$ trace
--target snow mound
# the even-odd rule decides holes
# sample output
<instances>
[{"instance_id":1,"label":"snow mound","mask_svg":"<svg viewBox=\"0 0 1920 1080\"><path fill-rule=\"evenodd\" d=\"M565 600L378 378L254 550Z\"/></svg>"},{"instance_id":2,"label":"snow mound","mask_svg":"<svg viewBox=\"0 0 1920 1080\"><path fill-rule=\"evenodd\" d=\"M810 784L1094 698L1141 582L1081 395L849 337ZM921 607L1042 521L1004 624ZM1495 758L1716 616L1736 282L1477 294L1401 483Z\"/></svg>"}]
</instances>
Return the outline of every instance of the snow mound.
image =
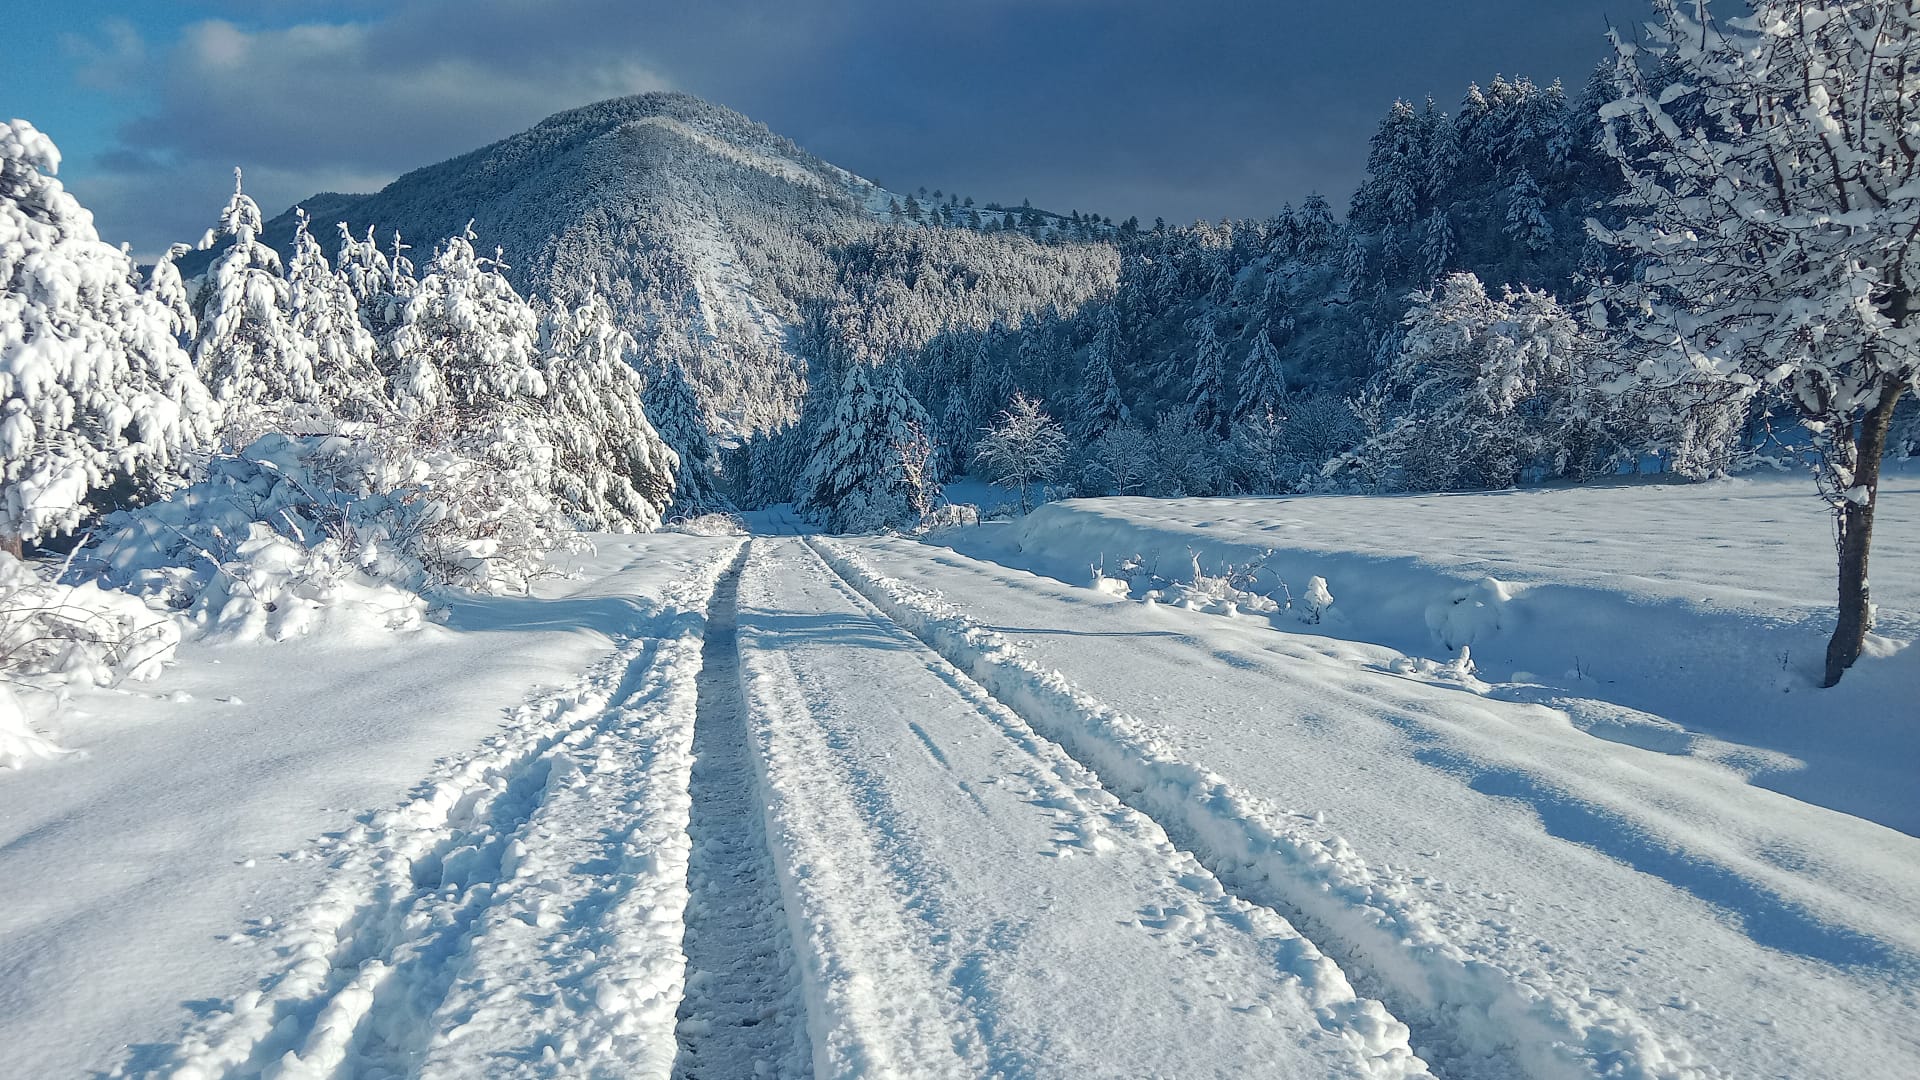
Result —
<instances>
[{"instance_id":1,"label":"snow mound","mask_svg":"<svg viewBox=\"0 0 1920 1080\"><path fill-rule=\"evenodd\" d=\"M423 623L427 595L448 587L490 592L523 591L557 541L539 501L484 464L453 452L412 448L373 436L290 436L272 433L239 454L214 460L205 479L155 504L109 517L91 568L101 580L183 612L207 637L227 641L278 641L307 635L325 624L409 630Z\"/></svg>"},{"instance_id":2,"label":"snow mound","mask_svg":"<svg viewBox=\"0 0 1920 1080\"><path fill-rule=\"evenodd\" d=\"M172 657L181 637L178 620L124 593L103 589L94 583L62 584L36 567L0 553L0 768L15 768L62 752L46 728L65 700L68 686L87 687L153 678Z\"/></svg>"}]
</instances>

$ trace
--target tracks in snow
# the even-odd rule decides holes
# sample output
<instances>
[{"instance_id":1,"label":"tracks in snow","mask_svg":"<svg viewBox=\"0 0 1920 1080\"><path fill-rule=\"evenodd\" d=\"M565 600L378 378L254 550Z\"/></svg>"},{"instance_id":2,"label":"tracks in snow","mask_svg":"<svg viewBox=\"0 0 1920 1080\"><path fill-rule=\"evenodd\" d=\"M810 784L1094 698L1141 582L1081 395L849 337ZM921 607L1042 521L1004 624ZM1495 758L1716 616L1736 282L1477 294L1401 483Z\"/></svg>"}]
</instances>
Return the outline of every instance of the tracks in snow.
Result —
<instances>
[{"instance_id":1,"label":"tracks in snow","mask_svg":"<svg viewBox=\"0 0 1920 1080\"><path fill-rule=\"evenodd\" d=\"M1579 1080L1618 1075L1654 1080L1701 1080L1722 1075L1688 1050L1658 1036L1633 1010L1599 994L1578 1001L1472 956L1447 939L1423 903L1400 883L1370 867L1337 836L1330 839L1288 824L1287 815L1172 752L1144 724L1087 696L1057 673L1044 670L943 601L880 575L837 547L806 542L828 569L892 620L975 680L991 695L1091 772L1113 796L1152 820L1241 899L1284 916L1341 966L1362 992L1382 1000L1413 1031L1413 1044L1439 1075Z\"/></svg>"},{"instance_id":2,"label":"tracks in snow","mask_svg":"<svg viewBox=\"0 0 1920 1080\"><path fill-rule=\"evenodd\" d=\"M781 897L767 843L763 806L749 758L748 729L739 662L737 623L739 568L722 579L710 605L699 680L692 777L690 888L684 942L688 971L678 1026L679 1053L672 1076L686 1080L742 1080L753 1077L811 1076L810 1050Z\"/></svg>"},{"instance_id":3,"label":"tracks in snow","mask_svg":"<svg viewBox=\"0 0 1920 1080\"><path fill-rule=\"evenodd\" d=\"M744 564L744 546L714 561L635 621L632 637L570 686L528 704L478 751L435 770L405 805L369 817L331 843L332 872L319 897L283 924L275 938L284 963L260 986L199 1021L156 1072L177 1077L496 1077L574 1075L668 1076L674 1069L685 963L680 941L687 900L698 675L709 600Z\"/></svg>"}]
</instances>

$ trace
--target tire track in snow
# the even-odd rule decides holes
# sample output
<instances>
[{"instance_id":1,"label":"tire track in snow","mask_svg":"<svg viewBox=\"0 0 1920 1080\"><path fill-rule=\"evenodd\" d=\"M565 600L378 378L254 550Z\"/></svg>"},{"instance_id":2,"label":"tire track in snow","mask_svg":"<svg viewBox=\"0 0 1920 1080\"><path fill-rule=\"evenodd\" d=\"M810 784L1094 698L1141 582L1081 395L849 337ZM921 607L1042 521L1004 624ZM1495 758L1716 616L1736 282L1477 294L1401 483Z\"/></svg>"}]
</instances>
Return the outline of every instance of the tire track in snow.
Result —
<instances>
[{"instance_id":1,"label":"tire track in snow","mask_svg":"<svg viewBox=\"0 0 1920 1080\"><path fill-rule=\"evenodd\" d=\"M475 1075L459 1061L480 1056L485 1076L576 1070L558 1056L617 1057L634 1074L665 1076L683 968L677 930L684 903L686 775L691 766L692 688L705 609L719 577L740 562L737 548L638 617L631 637L574 683L518 708L504 730L426 779L407 804L371 815L332 842L333 873L317 898L284 923L276 938L285 966L193 1026L159 1074L190 1080L224 1077L416 1076L431 1068ZM551 994L485 994L490 969L517 967L524 978L545 959ZM554 949L512 940L502 928L552 929L578 918ZM548 1006L540 1031L512 1021L514 1002ZM567 862L569 841L584 841L600 858ZM608 810L635 823L624 830L604 818ZM665 812L634 817L639 803Z\"/></svg>"},{"instance_id":2,"label":"tire track in snow","mask_svg":"<svg viewBox=\"0 0 1920 1080\"><path fill-rule=\"evenodd\" d=\"M1420 900L1368 865L1338 837L1327 840L1289 827L1282 812L1164 748L1141 722L1092 699L1055 672L1045 671L992 631L982 628L945 601L879 574L846 550L808 538L802 540L840 580L937 653L976 679L987 692L1095 775L1116 798L1151 819L1241 899L1285 916L1340 965L1361 991L1382 1000L1414 1033L1414 1045L1439 1075L1557 1080L1628 1077L1638 1080L1705 1080L1723 1075L1683 1046L1661 1038L1631 1009L1599 993L1578 999L1467 954L1436 931L1437 924Z\"/></svg>"},{"instance_id":3,"label":"tire track in snow","mask_svg":"<svg viewBox=\"0 0 1920 1080\"><path fill-rule=\"evenodd\" d=\"M787 833L789 841L832 835L835 850L796 853L794 912L813 918L816 1043L845 1075L1053 1075L1069 1055L1086 1075L1430 1075L1407 1045L1408 1032L1378 1002L1358 997L1338 967L1271 909L1236 898L1189 853L1176 849L1160 826L1101 787L1096 776L824 565L818 552L795 543L803 561L765 570L781 580L814 578L856 617L798 593L751 619L749 686L756 698L755 737L770 765L775 813L807 824ZM1089 997L1081 986L1046 989L1028 978L1065 960L1126 981ZM929 882L917 854L931 848L1005 863L972 875ZM1158 1026L1182 1013L1231 1050L1190 1050L1172 1071L1159 1051L1183 1047L1191 1032ZM969 841L951 828L915 837L915 828L940 819L940 807L972 827L969 805L984 816L993 840ZM850 638L844 662L815 642L784 643L822 625ZM938 681L973 720L956 722L953 707L921 702L916 680ZM1026 807L1050 817L1041 861L1029 861ZM908 747L937 771L932 782L909 783ZM1141 948L1125 927L1182 946ZM868 678L879 696L842 693L848 681ZM905 802L889 809L896 760ZM918 914L928 925L888 924L894 914ZM1107 1056L1141 1036L1154 1046L1118 1050L1135 1058ZM1043 898L1042 915L1029 914L1028 891ZM990 807L966 779L991 785ZM943 751L928 728L942 727ZM881 656L899 656L890 673ZM837 933L850 920L860 933ZM822 825L838 806L841 821Z\"/></svg>"},{"instance_id":4,"label":"tire track in snow","mask_svg":"<svg viewBox=\"0 0 1920 1080\"><path fill-rule=\"evenodd\" d=\"M677 1031L679 1049L672 1076L689 1080L811 1076L811 1052L782 900L767 842L764 808L751 765L738 647L737 617L740 564L720 582L710 606L699 679L691 791L689 890L684 943L688 971Z\"/></svg>"}]
</instances>

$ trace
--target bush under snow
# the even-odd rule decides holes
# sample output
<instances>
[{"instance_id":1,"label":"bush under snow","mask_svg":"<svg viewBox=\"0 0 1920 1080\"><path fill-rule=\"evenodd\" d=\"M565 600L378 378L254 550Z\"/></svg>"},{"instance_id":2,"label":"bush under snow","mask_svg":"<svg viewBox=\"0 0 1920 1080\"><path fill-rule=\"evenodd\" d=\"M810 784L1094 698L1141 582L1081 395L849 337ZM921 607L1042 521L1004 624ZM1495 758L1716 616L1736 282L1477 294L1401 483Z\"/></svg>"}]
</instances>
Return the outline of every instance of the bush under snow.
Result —
<instances>
[{"instance_id":1,"label":"bush under snow","mask_svg":"<svg viewBox=\"0 0 1920 1080\"><path fill-rule=\"evenodd\" d=\"M124 593L100 588L96 583L63 584L31 565L0 552L0 768L15 768L30 760L60 753L56 745L37 730L56 709L68 685L92 686L152 678L172 656L181 636L177 620Z\"/></svg>"},{"instance_id":2,"label":"bush under snow","mask_svg":"<svg viewBox=\"0 0 1920 1080\"><path fill-rule=\"evenodd\" d=\"M205 479L156 504L108 517L92 559L104 581L184 612L208 632L227 640L280 640L303 635L335 613L363 623L402 629L420 624L425 609L421 594L451 587L493 592L523 591L567 532L552 505L513 471L449 451L424 449L376 436L291 436L265 435L240 454L214 460Z\"/></svg>"}]
</instances>

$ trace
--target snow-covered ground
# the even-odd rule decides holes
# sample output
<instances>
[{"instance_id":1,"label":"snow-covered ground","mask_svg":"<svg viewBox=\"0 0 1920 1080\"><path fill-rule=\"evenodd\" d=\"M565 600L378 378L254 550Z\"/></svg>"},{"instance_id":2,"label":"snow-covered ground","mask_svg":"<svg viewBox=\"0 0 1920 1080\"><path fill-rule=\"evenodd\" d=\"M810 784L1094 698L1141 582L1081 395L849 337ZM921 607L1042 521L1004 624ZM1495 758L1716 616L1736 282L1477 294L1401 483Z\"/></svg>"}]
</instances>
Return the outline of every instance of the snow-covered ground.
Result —
<instances>
[{"instance_id":1,"label":"snow-covered ground","mask_svg":"<svg viewBox=\"0 0 1920 1080\"><path fill-rule=\"evenodd\" d=\"M1236 614L1294 632L1387 645L1379 664L1417 678L1455 660L1464 645L1492 697L1545 705L1597 738L1713 760L1777 791L1919 834L1920 650L1901 647L1920 638L1920 468L1893 470L1883 484L1871 575L1881 637L1837 690L1815 691L1834 612L1835 570L1830 519L1804 474L1770 474L1697 485L1631 485L1447 495L1170 500L1119 498L1050 503L1023 521L949 533L938 541L967 554L1084 587L1099 573L1118 580L1128 559L1140 558L1134 581L1104 581L1111 592L1222 610L1225 604L1190 595L1196 559L1203 576L1249 575L1243 590L1294 603L1292 610L1265 616L1261 601L1238 603ZM1314 624L1302 622L1307 589L1315 576L1324 578L1334 603Z\"/></svg>"},{"instance_id":2,"label":"snow-covered ground","mask_svg":"<svg viewBox=\"0 0 1920 1080\"><path fill-rule=\"evenodd\" d=\"M413 932L393 878L462 848L499 863L486 830L505 831L504 820L479 806L480 795L500 795L525 810L528 784L545 784L556 760L554 739L594 723L597 703L630 681L620 673L658 651L615 651L617 640L658 641L682 609L706 601L697 586L739 541L659 535L603 541L597 554L580 560L578 580L547 581L537 598L473 600L452 611L448 625L411 634L224 647L188 646L178 665L156 682L86 695L58 737L73 754L0 777L0 1075L68 1078L121 1064L136 1075L158 1074L195 1055L180 1046L189 1021L228 1056L248 1050L261 1020L295 1017L286 1031L257 1045L277 1051L298 1048L348 960L387 959ZM258 1009L234 1023L236 997L270 983ZM314 950L318 973L294 973L287 949ZM592 762L575 749L569 770L591 772ZM487 873L475 869L462 887L473 888Z\"/></svg>"},{"instance_id":3,"label":"snow-covered ground","mask_svg":"<svg viewBox=\"0 0 1920 1080\"><path fill-rule=\"evenodd\" d=\"M1024 520L914 539L805 537L784 512L751 517L757 536L609 538L532 598L465 601L421 631L320 635L277 645L189 644L158 682L86 693L57 738L76 753L0 774L0 1075L201 1077L808 1076L1695 1078L1904 1078L1920 1056L1920 802L1915 792L1920 476L1888 482L1874 576L1885 638L1836 691L1810 685L1832 573L1824 522L1803 478L1385 499L1099 500L1050 505Z\"/></svg>"}]
</instances>

